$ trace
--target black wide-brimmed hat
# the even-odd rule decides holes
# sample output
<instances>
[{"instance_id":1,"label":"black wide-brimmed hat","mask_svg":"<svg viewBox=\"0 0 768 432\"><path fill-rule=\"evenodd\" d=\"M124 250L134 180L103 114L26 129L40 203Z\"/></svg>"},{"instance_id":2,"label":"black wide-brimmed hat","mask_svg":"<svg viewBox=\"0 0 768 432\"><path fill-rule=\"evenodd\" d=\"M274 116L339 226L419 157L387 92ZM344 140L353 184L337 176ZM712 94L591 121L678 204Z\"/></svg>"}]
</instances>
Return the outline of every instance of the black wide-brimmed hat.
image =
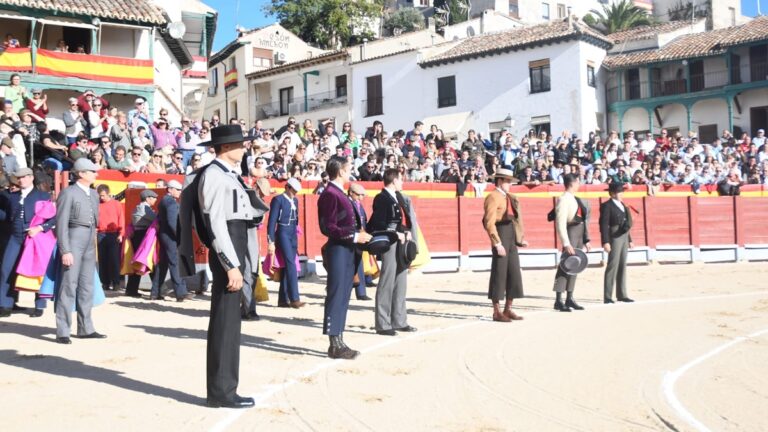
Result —
<instances>
[{"instance_id":1,"label":"black wide-brimmed hat","mask_svg":"<svg viewBox=\"0 0 768 432\"><path fill-rule=\"evenodd\" d=\"M560 262L560 267L566 274L571 275L575 275L582 272L587 267L588 263L588 258L586 254L583 250L578 248L574 248L575 253L572 255L566 255Z\"/></svg>"},{"instance_id":2,"label":"black wide-brimmed hat","mask_svg":"<svg viewBox=\"0 0 768 432\"><path fill-rule=\"evenodd\" d=\"M621 193L625 191L626 187L625 183L619 182L613 182L609 184L608 191L610 193Z\"/></svg>"},{"instance_id":3,"label":"black wide-brimmed hat","mask_svg":"<svg viewBox=\"0 0 768 432\"><path fill-rule=\"evenodd\" d=\"M409 268L411 264L415 259L418 252L418 248L416 243L412 240L407 240L399 249L397 253L397 267L400 269L404 269Z\"/></svg>"},{"instance_id":4,"label":"black wide-brimmed hat","mask_svg":"<svg viewBox=\"0 0 768 432\"><path fill-rule=\"evenodd\" d=\"M247 140L254 140L257 138L249 135L244 136L240 125L224 125L211 128L210 132L211 140L198 144L198 146L214 147L220 145L236 143L240 142L241 143Z\"/></svg>"},{"instance_id":5,"label":"black wide-brimmed hat","mask_svg":"<svg viewBox=\"0 0 768 432\"><path fill-rule=\"evenodd\" d=\"M388 231L378 231L371 233L372 239L362 246L362 249L373 255L379 255L386 252L392 244L398 241L397 233L393 231Z\"/></svg>"}]
</instances>

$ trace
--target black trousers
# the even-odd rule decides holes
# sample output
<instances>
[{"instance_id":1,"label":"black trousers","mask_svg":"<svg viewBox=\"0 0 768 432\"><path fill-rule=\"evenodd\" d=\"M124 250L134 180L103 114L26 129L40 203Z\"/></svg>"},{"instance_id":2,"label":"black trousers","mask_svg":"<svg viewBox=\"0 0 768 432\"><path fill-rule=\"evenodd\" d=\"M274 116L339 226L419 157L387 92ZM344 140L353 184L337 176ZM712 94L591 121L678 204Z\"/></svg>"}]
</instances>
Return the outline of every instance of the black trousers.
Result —
<instances>
[{"instance_id":1,"label":"black trousers","mask_svg":"<svg viewBox=\"0 0 768 432\"><path fill-rule=\"evenodd\" d=\"M121 280L120 271L121 261L120 263L121 246L118 240L119 233L113 232L109 233L97 233L98 251L98 261L99 275L103 286L110 286L114 289L118 288Z\"/></svg>"},{"instance_id":2,"label":"black trousers","mask_svg":"<svg viewBox=\"0 0 768 432\"><path fill-rule=\"evenodd\" d=\"M215 251L211 248L208 259L213 278L212 283L212 293L210 317L207 338L207 396L208 400L225 401L230 401L234 400L239 380L239 368L241 333L241 322L240 305L241 295L239 291L233 292L227 291L228 277ZM245 268L245 256L247 249L247 226L245 221L228 221L227 225L229 234L240 263L239 271L244 272Z\"/></svg>"}]
</instances>

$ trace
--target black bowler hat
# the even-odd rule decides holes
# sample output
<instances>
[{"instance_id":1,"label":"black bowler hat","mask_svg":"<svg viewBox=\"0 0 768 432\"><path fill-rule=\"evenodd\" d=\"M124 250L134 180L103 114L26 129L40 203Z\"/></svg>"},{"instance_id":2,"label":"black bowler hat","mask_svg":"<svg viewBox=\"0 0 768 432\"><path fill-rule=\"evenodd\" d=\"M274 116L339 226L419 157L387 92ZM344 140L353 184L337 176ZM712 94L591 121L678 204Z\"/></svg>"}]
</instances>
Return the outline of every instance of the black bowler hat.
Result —
<instances>
[{"instance_id":1,"label":"black bowler hat","mask_svg":"<svg viewBox=\"0 0 768 432\"><path fill-rule=\"evenodd\" d=\"M243 136L241 125L224 125L211 128L210 132L211 140L197 145L200 146L213 147L226 144L241 143L247 140L253 140L257 138L249 135L247 136Z\"/></svg>"},{"instance_id":2,"label":"black bowler hat","mask_svg":"<svg viewBox=\"0 0 768 432\"><path fill-rule=\"evenodd\" d=\"M397 252L397 265L399 269L403 269L408 268L415 259L418 252L418 248L416 243L412 240L408 240L401 246Z\"/></svg>"}]
</instances>

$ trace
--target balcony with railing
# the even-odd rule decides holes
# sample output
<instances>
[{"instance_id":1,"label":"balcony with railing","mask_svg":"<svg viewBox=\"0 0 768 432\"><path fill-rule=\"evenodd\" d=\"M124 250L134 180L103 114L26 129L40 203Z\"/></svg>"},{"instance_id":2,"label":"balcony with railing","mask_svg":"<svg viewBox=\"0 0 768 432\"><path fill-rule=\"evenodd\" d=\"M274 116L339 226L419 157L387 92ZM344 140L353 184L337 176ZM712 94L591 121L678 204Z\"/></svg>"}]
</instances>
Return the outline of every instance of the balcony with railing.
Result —
<instances>
[{"instance_id":1,"label":"balcony with railing","mask_svg":"<svg viewBox=\"0 0 768 432\"><path fill-rule=\"evenodd\" d=\"M763 64L754 64L729 70L719 70L690 75L690 79L684 78L679 78L664 80L660 79L625 81L622 86L615 86L607 89L607 100L609 104L620 102L688 94L693 94L741 84L768 81L768 63Z\"/></svg>"},{"instance_id":2,"label":"balcony with railing","mask_svg":"<svg viewBox=\"0 0 768 432\"><path fill-rule=\"evenodd\" d=\"M339 108L347 104L347 95L343 92L334 91L332 91L308 95L305 97L295 97L289 100L276 101L264 104L257 105L255 110L256 120L262 120L285 116L291 116L304 113L329 109Z\"/></svg>"}]
</instances>

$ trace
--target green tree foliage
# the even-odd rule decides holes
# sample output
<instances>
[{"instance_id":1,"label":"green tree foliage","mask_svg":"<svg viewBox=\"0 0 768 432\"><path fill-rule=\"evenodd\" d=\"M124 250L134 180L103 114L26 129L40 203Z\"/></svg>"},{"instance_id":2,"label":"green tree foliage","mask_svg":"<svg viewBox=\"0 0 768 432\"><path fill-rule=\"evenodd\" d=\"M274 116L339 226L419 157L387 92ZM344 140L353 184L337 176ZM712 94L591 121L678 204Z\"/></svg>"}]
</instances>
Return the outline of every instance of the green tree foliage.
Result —
<instances>
[{"instance_id":1,"label":"green tree foliage","mask_svg":"<svg viewBox=\"0 0 768 432\"><path fill-rule=\"evenodd\" d=\"M373 36L371 32L371 27L375 19L382 15L383 0L271 0L271 4L265 6L265 12L276 17L282 26L294 33L303 40L320 48L331 49L349 45L351 41Z\"/></svg>"},{"instance_id":2,"label":"green tree foliage","mask_svg":"<svg viewBox=\"0 0 768 432\"><path fill-rule=\"evenodd\" d=\"M384 27L390 34L410 32L423 29L425 25L424 22L424 17L421 12L414 8L402 8L387 16L384 22Z\"/></svg>"},{"instance_id":3,"label":"green tree foliage","mask_svg":"<svg viewBox=\"0 0 768 432\"><path fill-rule=\"evenodd\" d=\"M467 19L469 4L469 0L435 0L434 5L437 8L441 8L449 11L448 20L448 26L466 21Z\"/></svg>"},{"instance_id":4,"label":"green tree foliage","mask_svg":"<svg viewBox=\"0 0 768 432\"><path fill-rule=\"evenodd\" d=\"M629 29L635 27L652 24L653 20L647 11L634 5L631 0L623 0L609 5L603 5L603 11L592 11L589 19L585 16L584 20L588 24L593 25L608 34ZM590 24L591 20L594 24Z\"/></svg>"}]
</instances>

